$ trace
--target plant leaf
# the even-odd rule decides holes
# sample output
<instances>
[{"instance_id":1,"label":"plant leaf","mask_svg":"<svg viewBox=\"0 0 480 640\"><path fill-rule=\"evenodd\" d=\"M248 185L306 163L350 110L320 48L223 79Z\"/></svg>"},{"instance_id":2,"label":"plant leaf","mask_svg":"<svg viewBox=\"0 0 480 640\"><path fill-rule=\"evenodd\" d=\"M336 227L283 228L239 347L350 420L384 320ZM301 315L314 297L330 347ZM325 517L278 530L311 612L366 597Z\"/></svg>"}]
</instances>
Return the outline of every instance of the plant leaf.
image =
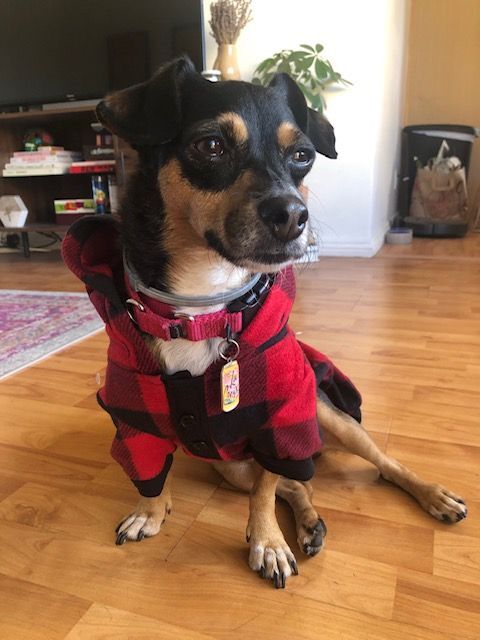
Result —
<instances>
[{"instance_id":1,"label":"plant leaf","mask_svg":"<svg viewBox=\"0 0 480 640\"><path fill-rule=\"evenodd\" d=\"M272 66L274 62L273 58L268 58L264 60L256 67L255 73L260 73Z\"/></svg>"},{"instance_id":2,"label":"plant leaf","mask_svg":"<svg viewBox=\"0 0 480 640\"><path fill-rule=\"evenodd\" d=\"M316 75L319 80L323 80L329 77L330 73L329 69L327 65L323 60L317 59L315 62L315 71Z\"/></svg>"},{"instance_id":3,"label":"plant leaf","mask_svg":"<svg viewBox=\"0 0 480 640\"><path fill-rule=\"evenodd\" d=\"M312 108L322 112L325 106L325 102L322 92L325 87L333 83L340 83L346 86L353 84L344 78L339 72L335 71L330 61L320 55L324 49L323 45L318 43L313 46L308 44L301 44L297 50L284 49L273 54L268 58L260 62L254 72L252 82L255 84L268 85L276 73L280 72L287 73L296 81Z\"/></svg>"},{"instance_id":4,"label":"plant leaf","mask_svg":"<svg viewBox=\"0 0 480 640\"><path fill-rule=\"evenodd\" d=\"M290 59L296 62L302 62L308 54L305 52L299 51L295 51L297 52L292 52L290 56Z\"/></svg>"}]
</instances>

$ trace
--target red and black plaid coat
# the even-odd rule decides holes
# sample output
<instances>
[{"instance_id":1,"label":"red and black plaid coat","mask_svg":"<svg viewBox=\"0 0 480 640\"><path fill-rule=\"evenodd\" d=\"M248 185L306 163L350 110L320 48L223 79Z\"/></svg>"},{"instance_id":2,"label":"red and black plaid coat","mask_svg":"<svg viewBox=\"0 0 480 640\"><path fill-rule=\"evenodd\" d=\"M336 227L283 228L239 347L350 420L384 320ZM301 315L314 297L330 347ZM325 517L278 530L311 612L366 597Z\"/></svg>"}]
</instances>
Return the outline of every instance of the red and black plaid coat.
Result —
<instances>
[{"instance_id":1,"label":"red and black plaid coat","mask_svg":"<svg viewBox=\"0 0 480 640\"><path fill-rule=\"evenodd\" d=\"M73 225L63 243L63 254L66 264L85 284L92 302L105 323L110 341L105 385L98 394L98 402L110 415L117 429L111 452L144 497L160 495L172 461L172 454L179 445L187 454L207 460L241 460L253 457L265 468L286 477L303 481L310 479L315 471L312 456L321 449L321 430L316 419L316 394L320 393L339 408L360 420L360 396L352 384L327 357L297 340L287 323L294 298L295 286L292 269L287 269L278 275L254 318L236 339L239 343L240 403L232 412L224 413L221 408L220 385L221 362L214 362L202 376L193 377L186 371L170 376L163 375L136 327L127 314L122 257L116 228L112 220L107 217L101 219L85 218Z\"/></svg>"}]
</instances>

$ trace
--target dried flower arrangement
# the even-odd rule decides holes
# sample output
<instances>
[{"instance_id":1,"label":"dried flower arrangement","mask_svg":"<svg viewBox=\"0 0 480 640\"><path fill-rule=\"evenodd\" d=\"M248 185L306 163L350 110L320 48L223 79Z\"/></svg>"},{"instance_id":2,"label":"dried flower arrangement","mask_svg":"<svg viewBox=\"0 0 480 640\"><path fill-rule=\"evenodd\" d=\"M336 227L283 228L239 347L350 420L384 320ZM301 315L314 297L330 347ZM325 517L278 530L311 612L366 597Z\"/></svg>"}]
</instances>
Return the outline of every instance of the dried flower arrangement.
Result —
<instances>
[{"instance_id":1,"label":"dried flower arrangement","mask_svg":"<svg viewBox=\"0 0 480 640\"><path fill-rule=\"evenodd\" d=\"M211 34L219 45L226 44L235 44L242 30L252 19L251 4L251 0L218 0L210 5L211 17L209 24L212 30Z\"/></svg>"}]
</instances>

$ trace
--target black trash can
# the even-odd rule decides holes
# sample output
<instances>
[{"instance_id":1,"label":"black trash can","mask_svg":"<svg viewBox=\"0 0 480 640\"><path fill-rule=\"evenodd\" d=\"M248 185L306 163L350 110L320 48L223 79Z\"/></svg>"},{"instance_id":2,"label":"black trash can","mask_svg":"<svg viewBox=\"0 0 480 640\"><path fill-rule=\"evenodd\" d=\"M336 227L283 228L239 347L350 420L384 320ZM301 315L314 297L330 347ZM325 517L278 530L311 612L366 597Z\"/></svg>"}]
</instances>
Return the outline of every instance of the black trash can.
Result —
<instances>
[{"instance_id":1,"label":"black trash can","mask_svg":"<svg viewBox=\"0 0 480 640\"><path fill-rule=\"evenodd\" d=\"M405 127L402 132L400 176L398 198L398 225L412 228L414 235L432 237L462 237L468 232L468 224L464 222L433 221L419 222L409 217L410 205L417 167L416 157L424 167L430 158L435 157L443 140L447 142L450 148L449 155L458 157L465 168L466 176L468 172L473 142L476 136L476 129L470 126L460 125L438 125L413 125Z\"/></svg>"}]
</instances>

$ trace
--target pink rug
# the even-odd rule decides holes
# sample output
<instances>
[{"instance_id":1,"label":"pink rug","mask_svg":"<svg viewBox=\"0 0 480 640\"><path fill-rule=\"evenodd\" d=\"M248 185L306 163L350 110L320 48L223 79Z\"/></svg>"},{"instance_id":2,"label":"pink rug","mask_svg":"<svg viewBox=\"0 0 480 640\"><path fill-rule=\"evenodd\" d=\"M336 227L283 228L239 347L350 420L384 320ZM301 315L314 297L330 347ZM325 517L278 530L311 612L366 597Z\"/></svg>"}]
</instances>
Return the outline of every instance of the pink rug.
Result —
<instances>
[{"instance_id":1,"label":"pink rug","mask_svg":"<svg viewBox=\"0 0 480 640\"><path fill-rule=\"evenodd\" d=\"M81 293L49 292L14 290L0 290L0 379L18 371L102 329L104 325L89 300L87 294Z\"/></svg>"}]
</instances>

